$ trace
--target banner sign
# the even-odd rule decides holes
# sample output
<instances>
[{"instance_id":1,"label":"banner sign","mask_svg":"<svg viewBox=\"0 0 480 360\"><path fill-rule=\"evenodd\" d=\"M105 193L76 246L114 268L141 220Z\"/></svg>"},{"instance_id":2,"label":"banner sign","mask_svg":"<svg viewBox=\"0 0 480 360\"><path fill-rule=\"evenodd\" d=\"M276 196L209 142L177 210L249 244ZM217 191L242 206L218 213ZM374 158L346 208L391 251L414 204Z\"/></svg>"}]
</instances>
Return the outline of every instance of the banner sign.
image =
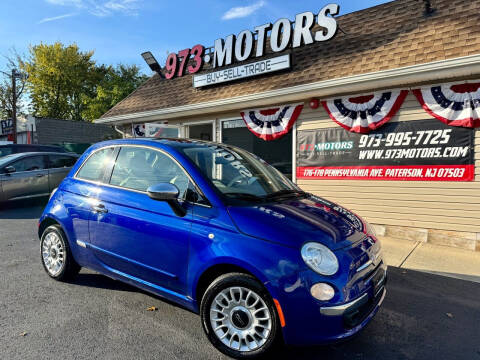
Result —
<instances>
[{"instance_id":1,"label":"banner sign","mask_svg":"<svg viewBox=\"0 0 480 360\"><path fill-rule=\"evenodd\" d=\"M429 113L430 115L451 126L458 126L474 128L480 127L480 82L476 82L466 83L464 82L453 84L432 85L412 90L425 111Z\"/></svg>"},{"instance_id":2,"label":"banner sign","mask_svg":"<svg viewBox=\"0 0 480 360\"><path fill-rule=\"evenodd\" d=\"M301 112L303 108L303 103L284 105L279 107L247 110L241 112L241 115L248 129L256 136L266 141L270 141L280 138L285 135L290 131Z\"/></svg>"},{"instance_id":3,"label":"banner sign","mask_svg":"<svg viewBox=\"0 0 480 360\"><path fill-rule=\"evenodd\" d=\"M132 135L135 137L145 137L145 124L132 124Z\"/></svg>"},{"instance_id":4,"label":"banner sign","mask_svg":"<svg viewBox=\"0 0 480 360\"><path fill-rule=\"evenodd\" d=\"M290 54L259 61L252 63L214 72L212 72L200 75L195 75L193 78L193 87L197 88L199 87L221 83L265 74L290 68Z\"/></svg>"},{"instance_id":5,"label":"banner sign","mask_svg":"<svg viewBox=\"0 0 480 360\"><path fill-rule=\"evenodd\" d=\"M352 133L340 128L301 131L297 132L297 179L344 179L367 180L441 181L474 181L474 130L465 128L448 126L436 120L415 121L388 123L378 130L366 135Z\"/></svg>"},{"instance_id":6,"label":"banner sign","mask_svg":"<svg viewBox=\"0 0 480 360\"><path fill-rule=\"evenodd\" d=\"M13 120L11 119L7 119L9 120L1 120L0 122L1 134L3 135L7 135L13 133Z\"/></svg>"},{"instance_id":7,"label":"banner sign","mask_svg":"<svg viewBox=\"0 0 480 360\"><path fill-rule=\"evenodd\" d=\"M363 133L368 133L381 127L395 115L403 103L408 93L408 90L390 90L392 91L379 92L368 95L340 98L322 101L322 104L332 120L347 130L352 132Z\"/></svg>"}]
</instances>

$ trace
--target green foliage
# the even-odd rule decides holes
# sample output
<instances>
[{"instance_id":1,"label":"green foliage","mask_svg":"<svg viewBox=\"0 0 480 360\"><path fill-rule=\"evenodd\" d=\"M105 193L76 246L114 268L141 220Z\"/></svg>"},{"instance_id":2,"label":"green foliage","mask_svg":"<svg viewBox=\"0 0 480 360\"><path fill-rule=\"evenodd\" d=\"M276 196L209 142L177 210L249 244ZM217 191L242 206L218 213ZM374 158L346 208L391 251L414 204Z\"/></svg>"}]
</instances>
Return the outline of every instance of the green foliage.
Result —
<instances>
[{"instance_id":1,"label":"green foliage","mask_svg":"<svg viewBox=\"0 0 480 360\"><path fill-rule=\"evenodd\" d=\"M83 113L84 118L88 120L93 120L98 118L119 102L126 97L148 78L146 75L141 75L138 67L134 65L124 65L120 64L115 68L111 66L103 70L105 75L99 84L96 89L96 96L88 101L87 105Z\"/></svg>"},{"instance_id":2,"label":"green foliage","mask_svg":"<svg viewBox=\"0 0 480 360\"><path fill-rule=\"evenodd\" d=\"M94 51L82 52L75 43L67 46L59 42L51 45L43 44L30 46L30 58L21 64L22 70L28 74L27 86L30 94L32 111L35 116L76 120L87 120L91 121L98 118L135 89L146 77L140 74L139 68L135 66L118 65L116 68L103 65L98 66L92 58Z\"/></svg>"}]
</instances>

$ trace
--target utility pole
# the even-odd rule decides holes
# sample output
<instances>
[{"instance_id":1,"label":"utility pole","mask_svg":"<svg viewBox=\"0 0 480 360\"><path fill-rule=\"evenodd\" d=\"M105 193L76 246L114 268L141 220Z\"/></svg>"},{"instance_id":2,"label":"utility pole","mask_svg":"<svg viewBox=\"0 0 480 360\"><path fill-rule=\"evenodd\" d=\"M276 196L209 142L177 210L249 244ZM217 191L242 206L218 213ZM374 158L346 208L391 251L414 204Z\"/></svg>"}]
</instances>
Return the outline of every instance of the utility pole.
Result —
<instances>
[{"instance_id":1,"label":"utility pole","mask_svg":"<svg viewBox=\"0 0 480 360\"><path fill-rule=\"evenodd\" d=\"M17 113L16 115L17 109L17 104L16 83L16 79L18 75L16 72L16 69L12 69L12 76L11 74L12 82L12 115L13 135L13 143L16 144L17 142Z\"/></svg>"},{"instance_id":2,"label":"utility pole","mask_svg":"<svg viewBox=\"0 0 480 360\"><path fill-rule=\"evenodd\" d=\"M0 73L5 74L3 75L11 76L12 86L12 115L13 135L13 141L16 145L17 141L17 98L16 79L21 79L25 77L26 78L21 72L18 72L15 68L11 70L11 74L0 70ZM23 87L22 90L23 92Z\"/></svg>"}]
</instances>

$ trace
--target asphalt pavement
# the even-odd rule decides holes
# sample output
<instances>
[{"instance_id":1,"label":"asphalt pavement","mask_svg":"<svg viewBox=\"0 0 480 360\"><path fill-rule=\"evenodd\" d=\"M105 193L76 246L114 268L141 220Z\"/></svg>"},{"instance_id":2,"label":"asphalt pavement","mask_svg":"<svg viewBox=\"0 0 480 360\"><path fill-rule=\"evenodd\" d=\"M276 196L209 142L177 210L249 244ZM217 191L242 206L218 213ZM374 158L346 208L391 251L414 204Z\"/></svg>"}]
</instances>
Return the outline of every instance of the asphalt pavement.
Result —
<instances>
[{"instance_id":1,"label":"asphalt pavement","mask_svg":"<svg viewBox=\"0 0 480 360\"><path fill-rule=\"evenodd\" d=\"M40 262L37 222L44 204L25 202L7 206L0 204L0 359L215 359L226 358L211 346L204 335L198 316L180 307L132 287L84 269L73 283L62 283L51 280L44 271ZM275 354L275 359L382 359L419 359L426 360L457 359L480 360L480 284L468 281L393 267L389 267L388 292L383 306L374 320L356 337L344 343L320 347L286 348ZM146 311L153 305L158 311Z\"/></svg>"}]
</instances>

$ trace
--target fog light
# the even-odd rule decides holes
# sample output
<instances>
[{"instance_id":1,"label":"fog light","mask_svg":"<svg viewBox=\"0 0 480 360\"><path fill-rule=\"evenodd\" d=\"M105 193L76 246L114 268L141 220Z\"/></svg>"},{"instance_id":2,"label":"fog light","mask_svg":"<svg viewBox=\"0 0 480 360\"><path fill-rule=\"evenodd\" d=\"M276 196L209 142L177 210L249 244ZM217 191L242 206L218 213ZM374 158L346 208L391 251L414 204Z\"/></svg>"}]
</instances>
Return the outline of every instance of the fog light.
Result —
<instances>
[{"instance_id":1,"label":"fog light","mask_svg":"<svg viewBox=\"0 0 480 360\"><path fill-rule=\"evenodd\" d=\"M311 295L315 298L322 301L327 301L333 298L335 294L335 291L333 287L328 284L324 283L316 283L318 284L314 284L311 288Z\"/></svg>"}]
</instances>

